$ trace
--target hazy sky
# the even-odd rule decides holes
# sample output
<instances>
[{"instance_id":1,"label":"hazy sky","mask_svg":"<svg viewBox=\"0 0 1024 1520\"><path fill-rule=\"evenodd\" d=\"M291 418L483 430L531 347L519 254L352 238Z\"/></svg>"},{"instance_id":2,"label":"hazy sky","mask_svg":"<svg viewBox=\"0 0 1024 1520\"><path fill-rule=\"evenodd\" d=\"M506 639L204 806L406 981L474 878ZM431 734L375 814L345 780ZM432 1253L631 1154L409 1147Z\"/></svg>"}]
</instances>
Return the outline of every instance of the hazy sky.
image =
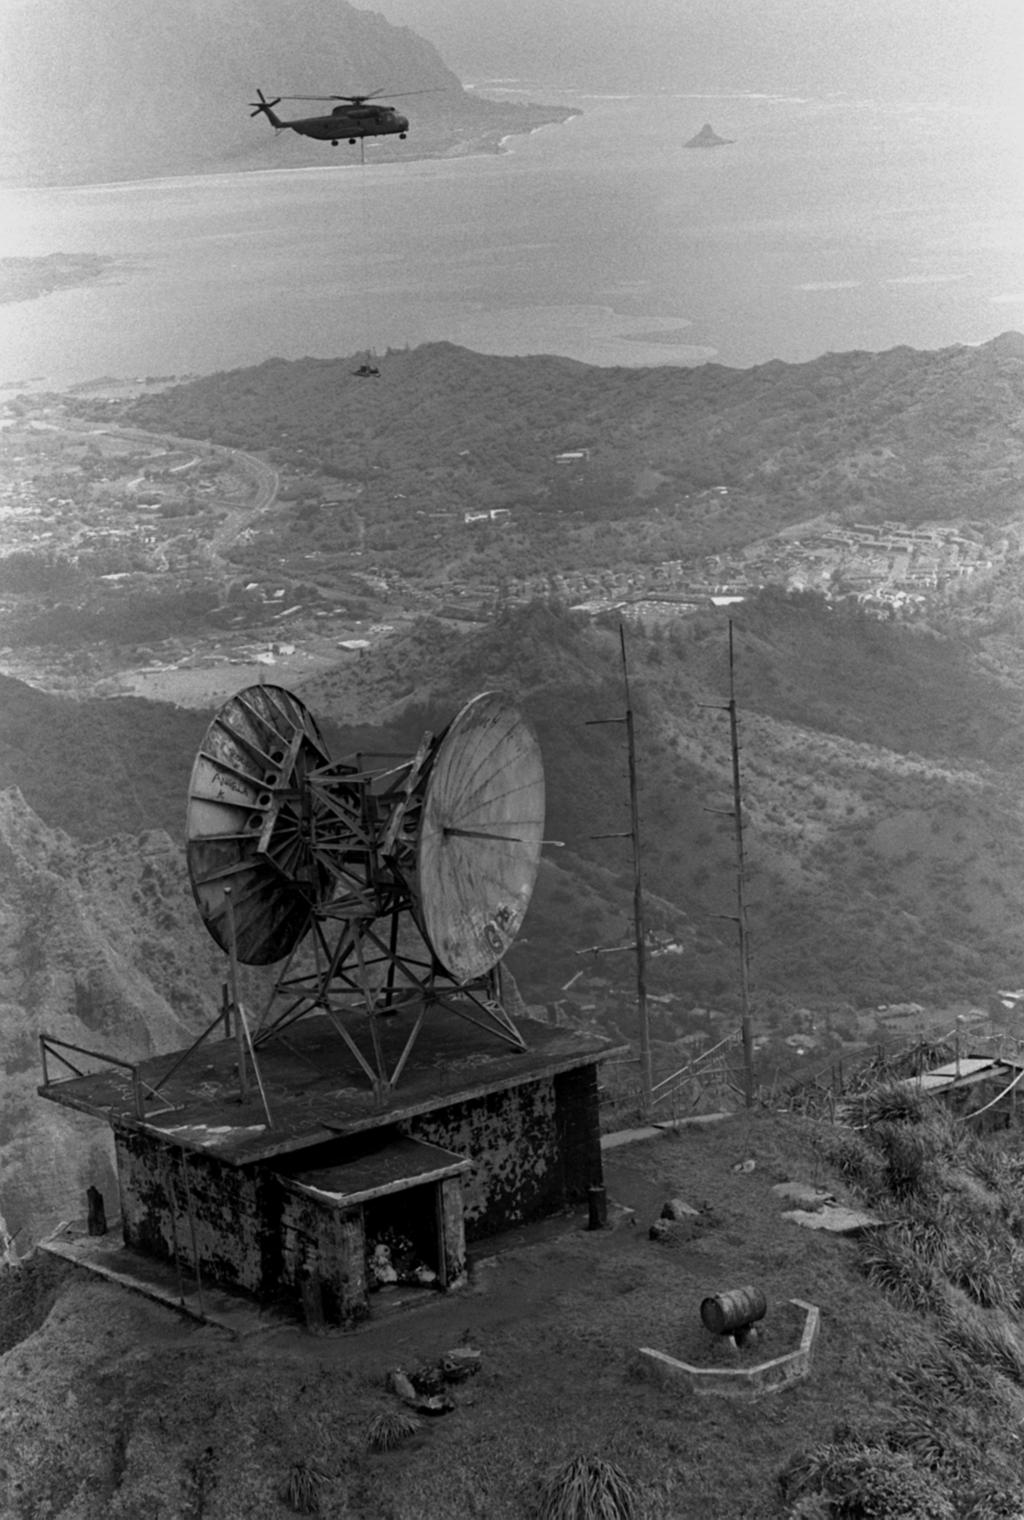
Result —
<instances>
[{"instance_id":1,"label":"hazy sky","mask_svg":"<svg viewBox=\"0 0 1024 1520\"><path fill-rule=\"evenodd\" d=\"M436 43L451 66L464 75L541 75L548 78L600 74L604 87L649 85L686 90L713 84L748 89L834 90L939 97L958 91L974 96L1020 91L1024 60L1024 0L485 0L374 0L374 7L395 23L412 26Z\"/></svg>"}]
</instances>

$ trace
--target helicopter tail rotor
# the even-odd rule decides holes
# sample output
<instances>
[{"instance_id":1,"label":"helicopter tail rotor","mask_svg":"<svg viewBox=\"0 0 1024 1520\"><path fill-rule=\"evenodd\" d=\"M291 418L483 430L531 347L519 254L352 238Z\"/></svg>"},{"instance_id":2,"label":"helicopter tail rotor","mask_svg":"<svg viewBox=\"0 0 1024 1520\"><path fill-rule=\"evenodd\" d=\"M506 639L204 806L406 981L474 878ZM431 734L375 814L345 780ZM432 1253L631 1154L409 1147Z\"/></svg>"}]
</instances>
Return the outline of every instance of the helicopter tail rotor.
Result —
<instances>
[{"instance_id":1,"label":"helicopter tail rotor","mask_svg":"<svg viewBox=\"0 0 1024 1520\"><path fill-rule=\"evenodd\" d=\"M281 97L268 101L264 95L261 89L257 89L258 101L249 103L253 108L250 113L252 117L262 114L266 115L272 124L276 127L280 125L272 110L280 101Z\"/></svg>"}]
</instances>

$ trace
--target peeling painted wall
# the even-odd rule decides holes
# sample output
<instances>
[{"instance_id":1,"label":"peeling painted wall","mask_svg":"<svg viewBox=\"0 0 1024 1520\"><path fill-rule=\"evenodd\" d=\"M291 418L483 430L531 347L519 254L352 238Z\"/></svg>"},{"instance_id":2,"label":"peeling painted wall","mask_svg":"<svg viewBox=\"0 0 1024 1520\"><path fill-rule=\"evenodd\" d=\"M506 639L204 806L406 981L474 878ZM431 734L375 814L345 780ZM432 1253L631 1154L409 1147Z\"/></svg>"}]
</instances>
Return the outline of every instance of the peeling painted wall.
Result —
<instances>
[{"instance_id":1,"label":"peeling painted wall","mask_svg":"<svg viewBox=\"0 0 1024 1520\"><path fill-rule=\"evenodd\" d=\"M194 1273L197 1255L204 1278L266 1298L290 1292L302 1297L314 1284L326 1318L339 1323L368 1312L363 1209L326 1204L291 1188L274 1174L272 1163L243 1167L228 1166L214 1154L182 1149L181 1144L115 1126L123 1232L127 1245ZM585 1199L588 1187L602 1182L596 1066L587 1066L413 1118L400 1128L409 1136L472 1159L472 1169L461 1177L447 1179L437 1198L437 1223L444 1236L447 1271L453 1284L465 1274L465 1244ZM319 1165L330 1165L333 1146L320 1146L307 1154ZM401 1219L403 1193L393 1194L396 1219ZM396 1132L389 1125L381 1131L381 1143Z\"/></svg>"},{"instance_id":2,"label":"peeling painted wall","mask_svg":"<svg viewBox=\"0 0 1024 1520\"><path fill-rule=\"evenodd\" d=\"M171 1263L176 1259L184 1272L194 1276L197 1255L203 1278L265 1298L293 1290L298 1297L312 1283L318 1286L324 1318L336 1323L365 1314L367 1294L362 1210L338 1210L312 1199L287 1194L269 1168L238 1168L131 1131L116 1131L124 1239L131 1247Z\"/></svg>"},{"instance_id":3,"label":"peeling painted wall","mask_svg":"<svg viewBox=\"0 0 1024 1520\"><path fill-rule=\"evenodd\" d=\"M301 1293L313 1284L318 1288L323 1317L331 1324L364 1317L368 1310L364 1227L361 1207L348 1210L331 1209L307 1197L284 1193L280 1217L281 1247L281 1281Z\"/></svg>"},{"instance_id":4,"label":"peeling painted wall","mask_svg":"<svg viewBox=\"0 0 1024 1520\"><path fill-rule=\"evenodd\" d=\"M474 1167L462 1179L466 1235L470 1243L518 1223L536 1219L586 1197L586 1189L602 1179L596 1066L590 1066L416 1117L403 1127L409 1136L471 1158Z\"/></svg>"},{"instance_id":5,"label":"peeling painted wall","mask_svg":"<svg viewBox=\"0 0 1024 1520\"><path fill-rule=\"evenodd\" d=\"M115 1129L124 1239L129 1246L167 1261L177 1260L194 1272L197 1253L201 1268L212 1278L258 1294L268 1281L280 1281L280 1231L266 1228L268 1193L274 1190L271 1175L261 1170L227 1167L217 1159L126 1130Z\"/></svg>"},{"instance_id":6,"label":"peeling painted wall","mask_svg":"<svg viewBox=\"0 0 1024 1520\"><path fill-rule=\"evenodd\" d=\"M552 1081L546 1080L411 1118L405 1129L411 1138L436 1145L472 1160L473 1168L462 1180L467 1241L473 1240L542 1213L551 1195L552 1176L560 1171L556 1146L555 1097Z\"/></svg>"}]
</instances>

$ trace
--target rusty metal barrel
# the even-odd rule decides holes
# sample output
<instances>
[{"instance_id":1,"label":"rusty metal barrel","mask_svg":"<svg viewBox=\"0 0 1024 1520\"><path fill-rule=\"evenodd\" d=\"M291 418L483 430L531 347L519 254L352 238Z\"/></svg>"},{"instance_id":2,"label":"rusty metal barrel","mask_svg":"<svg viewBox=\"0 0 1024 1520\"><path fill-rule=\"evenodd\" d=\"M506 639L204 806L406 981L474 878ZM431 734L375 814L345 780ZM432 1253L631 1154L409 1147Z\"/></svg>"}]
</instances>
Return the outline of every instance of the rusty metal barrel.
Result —
<instances>
[{"instance_id":1,"label":"rusty metal barrel","mask_svg":"<svg viewBox=\"0 0 1024 1520\"><path fill-rule=\"evenodd\" d=\"M704 1298L701 1303L700 1314L703 1325L714 1334L726 1335L749 1326L764 1317L767 1305L764 1292L752 1286L742 1288Z\"/></svg>"}]
</instances>

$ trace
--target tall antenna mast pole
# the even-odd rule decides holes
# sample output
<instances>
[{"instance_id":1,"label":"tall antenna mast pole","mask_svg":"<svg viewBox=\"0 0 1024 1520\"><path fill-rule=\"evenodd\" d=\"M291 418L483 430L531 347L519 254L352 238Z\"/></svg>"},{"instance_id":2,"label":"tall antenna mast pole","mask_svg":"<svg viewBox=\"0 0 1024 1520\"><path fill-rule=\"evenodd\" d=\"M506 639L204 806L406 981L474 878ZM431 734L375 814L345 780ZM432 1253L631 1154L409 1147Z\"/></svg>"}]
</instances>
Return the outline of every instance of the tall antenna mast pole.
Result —
<instances>
[{"instance_id":1,"label":"tall antenna mast pole","mask_svg":"<svg viewBox=\"0 0 1024 1520\"><path fill-rule=\"evenodd\" d=\"M750 1009L749 970L749 953L746 917L744 847L737 708L735 694L733 622L730 618L728 626L729 668L729 699L727 710L729 715L732 767L733 795L733 810L737 874L737 918L741 982L741 1032L744 1062L744 1087L746 1107L752 1107L754 1102L753 1051Z\"/></svg>"},{"instance_id":2,"label":"tall antenna mast pole","mask_svg":"<svg viewBox=\"0 0 1024 1520\"><path fill-rule=\"evenodd\" d=\"M626 703L625 719L627 742L632 848L634 873L634 913L636 948L637 999L640 1034L641 1098L643 1117L648 1117L651 1109L653 1080L646 984L646 942L636 761L633 716L631 703L624 626L620 621L620 642Z\"/></svg>"},{"instance_id":3,"label":"tall antenna mast pole","mask_svg":"<svg viewBox=\"0 0 1024 1520\"><path fill-rule=\"evenodd\" d=\"M641 1117L648 1118L651 1109L653 1084L646 982L645 930L636 762L633 715L631 704L624 624L619 622L620 643L626 702L625 719L608 719L588 720L587 726L625 722L627 745L631 827L628 834L632 841L634 884L634 916L641 1083ZM628 837L623 832L590 836L596 839Z\"/></svg>"}]
</instances>

